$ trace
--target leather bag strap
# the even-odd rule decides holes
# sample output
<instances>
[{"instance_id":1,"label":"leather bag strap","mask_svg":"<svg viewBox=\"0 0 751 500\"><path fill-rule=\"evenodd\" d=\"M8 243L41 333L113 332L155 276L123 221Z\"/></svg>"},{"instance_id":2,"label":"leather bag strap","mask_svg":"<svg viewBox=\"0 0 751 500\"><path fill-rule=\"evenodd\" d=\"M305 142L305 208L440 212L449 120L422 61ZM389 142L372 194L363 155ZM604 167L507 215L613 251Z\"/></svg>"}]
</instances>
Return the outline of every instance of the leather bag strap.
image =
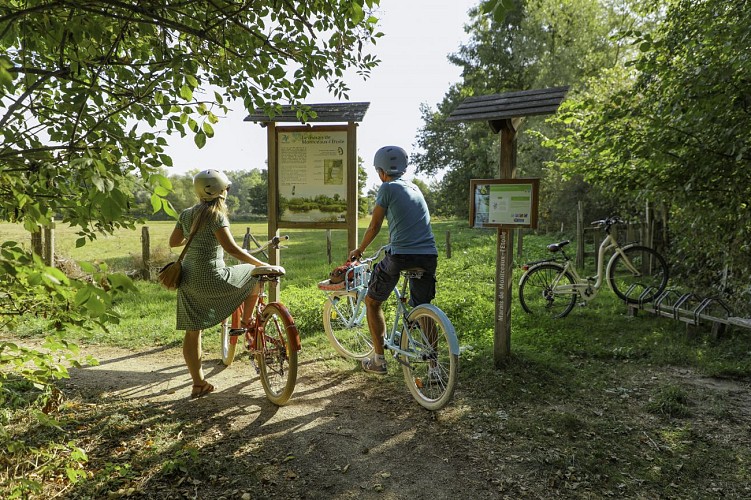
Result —
<instances>
[{"instance_id":1,"label":"leather bag strap","mask_svg":"<svg viewBox=\"0 0 751 500\"><path fill-rule=\"evenodd\" d=\"M183 259L187 251L190 244L198 230L198 220L196 220L191 229L191 232L185 245L180 255L177 260L177 261L182 262Z\"/></svg>"}]
</instances>

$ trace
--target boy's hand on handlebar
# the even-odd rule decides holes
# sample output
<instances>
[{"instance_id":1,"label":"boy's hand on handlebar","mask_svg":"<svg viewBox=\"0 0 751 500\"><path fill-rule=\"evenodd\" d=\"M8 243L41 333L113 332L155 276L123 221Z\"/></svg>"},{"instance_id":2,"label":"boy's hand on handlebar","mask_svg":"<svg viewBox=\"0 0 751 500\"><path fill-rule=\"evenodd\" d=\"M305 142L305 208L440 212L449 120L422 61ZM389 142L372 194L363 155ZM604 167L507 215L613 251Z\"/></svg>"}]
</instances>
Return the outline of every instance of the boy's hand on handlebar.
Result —
<instances>
[{"instance_id":1,"label":"boy's hand on handlebar","mask_svg":"<svg viewBox=\"0 0 751 500\"><path fill-rule=\"evenodd\" d=\"M349 261L353 261L357 260L361 258L363 254L363 252L358 249L353 249L349 254Z\"/></svg>"}]
</instances>

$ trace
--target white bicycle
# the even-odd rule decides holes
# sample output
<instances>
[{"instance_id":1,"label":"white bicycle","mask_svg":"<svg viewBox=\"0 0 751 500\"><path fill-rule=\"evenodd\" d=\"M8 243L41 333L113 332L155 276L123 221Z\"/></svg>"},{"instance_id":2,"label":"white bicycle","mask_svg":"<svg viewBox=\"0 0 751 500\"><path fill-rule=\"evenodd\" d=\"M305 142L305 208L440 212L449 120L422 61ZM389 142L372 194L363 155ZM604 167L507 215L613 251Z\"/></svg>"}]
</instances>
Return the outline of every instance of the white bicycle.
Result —
<instances>
[{"instance_id":1,"label":"white bicycle","mask_svg":"<svg viewBox=\"0 0 751 500\"><path fill-rule=\"evenodd\" d=\"M597 276L581 278L571 260L564 251L564 247L571 242L567 240L547 246L550 252L561 254L562 258L548 259L526 264L519 285L519 299L523 308L527 313L557 318L566 317L580 299L580 305L585 305L596 297L606 278L609 286L617 296L628 303L647 303L653 301L660 295L667 285L669 274L665 259L654 249L636 244L631 244L621 247L611 232L612 225L624 223L618 216L592 222L592 224L605 229L606 237L598 249ZM604 269L604 257L611 249L613 254Z\"/></svg>"},{"instance_id":2,"label":"white bicycle","mask_svg":"<svg viewBox=\"0 0 751 500\"><path fill-rule=\"evenodd\" d=\"M401 366L405 382L411 394L418 403L429 410L437 410L444 407L452 398L458 378L459 346L454 327L443 311L431 304L422 304L412 308L408 304L407 289L410 278L420 278L426 270L415 268L402 271L401 283L392 291L395 307L393 322L385 331L384 348L392 352L393 359ZM367 323L365 302L371 270L381 253L386 250L384 245L371 257L354 264L347 272L341 288L333 288L322 281L318 286L328 295L323 310L324 329L332 346L342 356L349 359L362 359L371 355L373 347Z\"/></svg>"}]
</instances>

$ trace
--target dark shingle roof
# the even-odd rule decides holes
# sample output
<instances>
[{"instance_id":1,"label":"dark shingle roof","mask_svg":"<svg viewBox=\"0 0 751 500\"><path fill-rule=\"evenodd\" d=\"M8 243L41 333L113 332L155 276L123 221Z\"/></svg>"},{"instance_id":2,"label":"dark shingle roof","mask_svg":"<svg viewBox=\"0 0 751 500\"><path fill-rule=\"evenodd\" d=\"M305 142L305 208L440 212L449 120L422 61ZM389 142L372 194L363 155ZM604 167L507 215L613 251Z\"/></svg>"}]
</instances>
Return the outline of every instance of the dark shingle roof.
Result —
<instances>
[{"instance_id":1,"label":"dark shingle roof","mask_svg":"<svg viewBox=\"0 0 751 500\"><path fill-rule=\"evenodd\" d=\"M484 120L491 121L555 113L563 100L569 88L569 86L514 92L473 97L466 98L448 117L446 121L477 121Z\"/></svg>"},{"instance_id":2,"label":"dark shingle roof","mask_svg":"<svg viewBox=\"0 0 751 500\"><path fill-rule=\"evenodd\" d=\"M370 102L357 102L353 103L340 103L312 104L308 105L311 109L317 113L317 118L308 118L307 122L361 122L369 106ZM255 109L253 113L247 116L243 121L262 122L301 122L297 115L295 110L290 106L283 106L281 114L278 114L271 118L260 109Z\"/></svg>"}]
</instances>

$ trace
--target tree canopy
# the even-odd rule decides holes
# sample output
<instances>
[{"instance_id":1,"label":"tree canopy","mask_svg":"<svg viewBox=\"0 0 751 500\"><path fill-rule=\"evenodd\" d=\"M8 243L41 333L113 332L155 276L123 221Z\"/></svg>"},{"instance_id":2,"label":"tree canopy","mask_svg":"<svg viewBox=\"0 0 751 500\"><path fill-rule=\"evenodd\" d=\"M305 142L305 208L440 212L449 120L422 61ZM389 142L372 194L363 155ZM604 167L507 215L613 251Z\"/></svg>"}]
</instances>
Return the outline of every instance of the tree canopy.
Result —
<instances>
[{"instance_id":1,"label":"tree canopy","mask_svg":"<svg viewBox=\"0 0 751 500\"><path fill-rule=\"evenodd\" d=\"M239 102L249 111L259 107L272 117L285 104L297 105L301 119L311 112L300 104L314 85L324 82L335 96L345 98L348 88L343 76L349 69L366 78L378 61L369 51L380 34L376 30L378 0L291 2L284 0L151 0L138 2L114 0L5 0L0 5L0 220L22 223L32 232L49 225L53 217L80 230L79 246L102 232L133 226L137 217L132 205L148 196L153 213L162 210L174 214L168 197L172 184L162 169L173 163L164 150L172 134L191 135L200 149L214 133L213 125L224 116L230 103ZM111 292L133 287L125 276L102 277L103 268L85 267L95 278L90 281L73 280L26 253L17 242L5 242L0 257L0 290L0 326L30 312L55 311L55 325L61 329L68 323L84 324L86 316L101 322L116 319L111 311L112 295L101 288L103 279Z\"/></svg>"},{"instance_id":2,"label":"tree canopy","mask_svg":"<svg viewBox=\"0 0 751 500\"><path fill-rule=\"evenodd\" d=\"M556 120L566 132L553 143L557 148L557 164L570 174L580 175L634 203L647 201L663 204L670 222L672 254L676 273L695 290L721 294L743 308L748 308L751 228L751 178L747 175L751 164L751 69L751 21L743 0L670 0L656 7L657 24L650 30L632 30L622 35L632 38L639 52L626 66L602 74L565 103Z\"/></svg>"},{"instance_id":3,"label":"tree canopy","mask_svg":"<svg viewBox=\"0 0 751 500\"><path fill-rule=\"evenodd\" d=\"M466 97L567 85L573 86L620 62L624 54L621 45L610 37L611 32L633 25L632 11L602 4L597 0L568 0L561 2L542 0L499 0L484 2L485 10L478 8L470 13L471 21L465 28L470 38L448 59L462 69L462 81L450 88L435 110L425 104L421 109L424 124L417 136L417 144L423 151L412 158L420 171L429 173L444 170L444 180L438 196L442 201L439 210L462 216L467 216L469 179L496 177L499 163L498 138L484 122L456 124L444 120ZM519 141L518 164L520 175L545 177L542 212L544 221L550 219L549 214L559 205L557 198L568 191L557 173L543 170L543 163L552 159L552 152L540 143L553 132L541 117L528 120ZM484 12L492 12L497 4L504 14L490 18ZM571 220L575 220L575 213L570 213Z\"/></svg>"},{"instance_id":4,"label":"tree canopy","mask_svg":"<svg viewBox=\"0 0 751 500\"><path fill-rule=\"evenodd\" d=\"M325 81L334 95L345 95L348 88L341 76L351 67L366 77L378 60L364 51L380 35L374 30L377 19L367 12L378 0L310 2L223 0L125 2L88 0L11 0L0 6L0 128L4 142L0 150L0 215L4 220L23 221L31 231L57 213L64 222L80 227L82 235L91 237L97 231L129 224L125 216L132 195L127 178L136 174L155 192L154 207L171 211L164 198L170 185L156 168L172 164L164 149L170 134L192 134L199 148L214 134L213 126L224 113L230 100L239 100L247 109L262 108L272 117L282 103L298 104L318 81Z\"/></svg>"}]
</instances>

